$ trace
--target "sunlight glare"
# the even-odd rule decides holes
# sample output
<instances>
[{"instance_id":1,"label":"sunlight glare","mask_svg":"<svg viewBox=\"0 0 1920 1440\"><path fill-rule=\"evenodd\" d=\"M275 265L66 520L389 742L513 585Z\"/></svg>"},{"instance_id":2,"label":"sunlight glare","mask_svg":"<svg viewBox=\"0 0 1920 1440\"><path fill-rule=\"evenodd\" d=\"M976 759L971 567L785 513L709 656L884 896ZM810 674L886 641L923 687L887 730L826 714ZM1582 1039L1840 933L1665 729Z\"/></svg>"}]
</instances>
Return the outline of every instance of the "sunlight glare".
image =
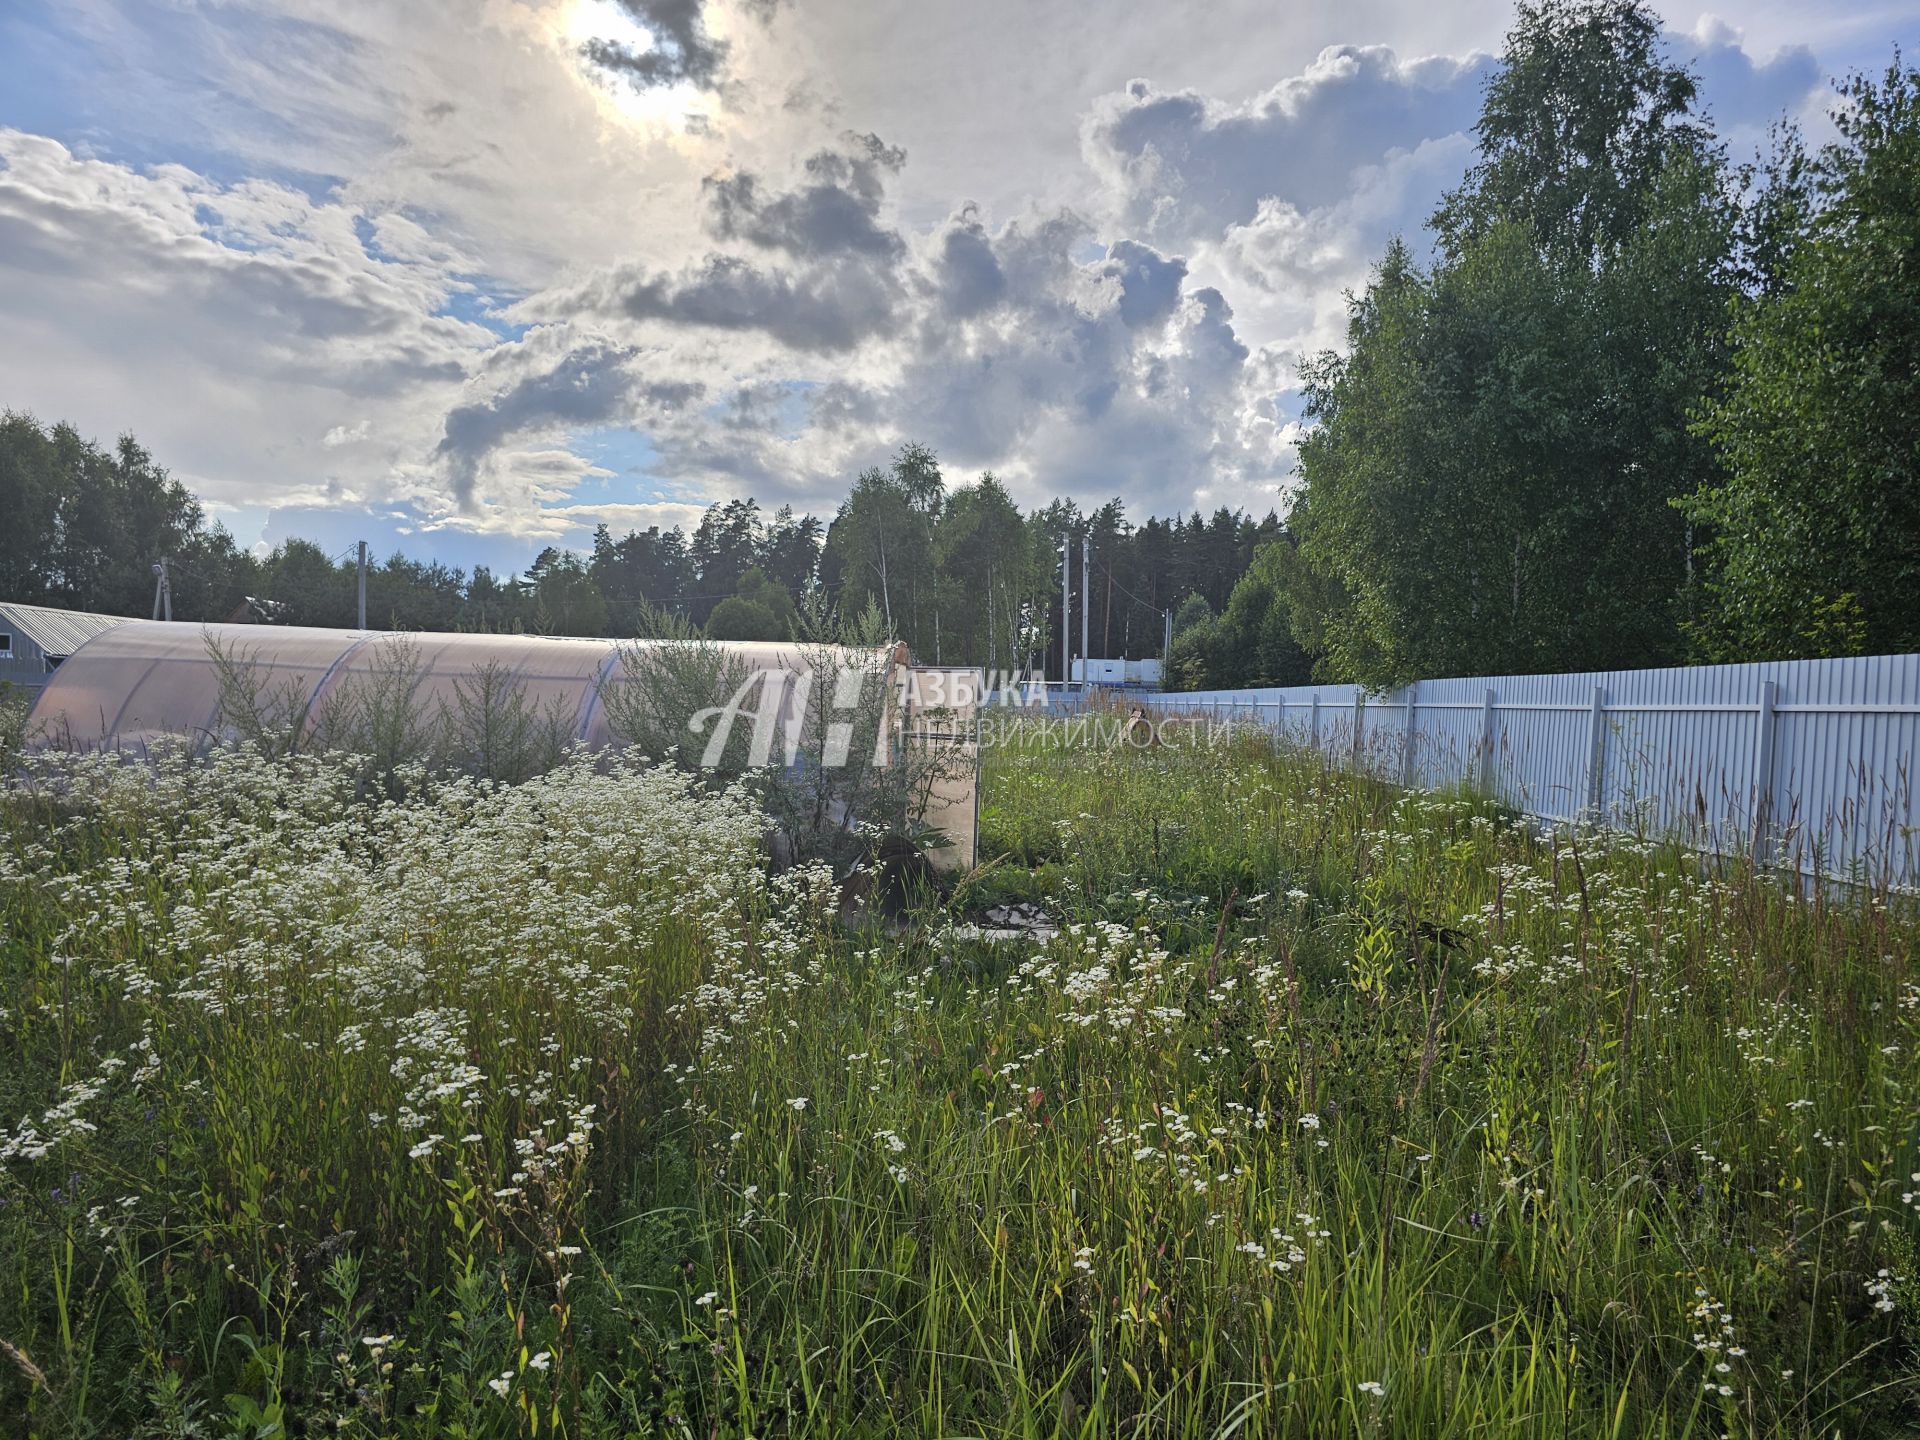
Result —
<instances>
[{"instance_id":1,"label":"sunlight glare","mask_svg":"<svg viewBox=\"0 0 1920 1440\"><path fill-rule=\"evenodd\" d=\"M594 39L619 45L638 53L654 48L654 36L613 0L572 0L563 13L558 33L573 56L579 78L593 90L603 112L628 124L684 133L689 115L704 110L700 89L686 81L641 89L618 74L603 71L581 54L582 47Z\"/></svg>"}]
</instances>

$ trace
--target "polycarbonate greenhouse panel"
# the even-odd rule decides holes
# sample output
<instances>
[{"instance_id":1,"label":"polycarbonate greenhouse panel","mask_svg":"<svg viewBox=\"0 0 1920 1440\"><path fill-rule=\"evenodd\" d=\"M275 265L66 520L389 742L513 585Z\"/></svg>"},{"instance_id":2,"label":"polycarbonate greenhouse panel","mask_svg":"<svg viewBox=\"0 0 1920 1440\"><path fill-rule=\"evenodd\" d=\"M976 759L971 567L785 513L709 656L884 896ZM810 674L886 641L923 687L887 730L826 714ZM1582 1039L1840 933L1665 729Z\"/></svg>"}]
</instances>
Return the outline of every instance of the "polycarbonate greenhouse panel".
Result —
<instances>
[{"instance_id":1,"label":"polycarbonate greenhouse panel","mask_svg":"<svg viewBox=\"0 0 1920 1440\"><path fill-rule=\"evenodd\" d=\"M165 735L197 743L234 737L222 709L223 684L231 694L234 680L285 715L304 707L309 727L322 727L333 703L399 665L418 670L414 702L427 714L459 707L462 691L491 666L506 674L541 713L560 713L569 734L594 746L610 743L602 688L626 684L624 657L683 642L579 639L513 634L370 632L301 627L173 624L130 620L85 642L45 686L28 722L44 747L135 750ZM762 671L807 672L811 646L765 642L723 642L716 645L743 674ZM852 652L831 647L847 667L890 677L899 658L887 652ZM797 718L802 692L788 684L779 720ZM743 701L743 710L758 710L758 692Z\"/></svg>"},{"instance_id":2,"label":"polycarbonate greenhouse panel","mask_svg":"<svg viewBox=\"0 0 1920 1440\"><path fill-rule=\"evenodd\" d=\"M30 742L40 748L114 751L138 759L164 739L203 745L237 739L233 699L279 723L297 720L318 743L343 701L391 676L405 675L417 714L456 716L475 702L481 676L503 679L540 715L554 719L565 736L596 748L613 744L606 698L631 682L630 666L686 642L555 638L517 634L370 632L296 627L137 622L118 624L88 639L47 682L28 718ZM842 715L854 720L879 684L884 712L880 763L889 764L900 733L911 743L931 722L916 713L924 685L910 683L905 645L871 649L764 642L712 642L727 660L737 695L716 697L718 709L736 703L736 724L771 719L776 757L785 736L815 747L822 737L801 732ZM957 751L970 763L944 779L923 820L954 833L942 861L972 863L978 743ZM765 712L766 686L779 683L778 705Z\"/></svg>"}]
</instances>

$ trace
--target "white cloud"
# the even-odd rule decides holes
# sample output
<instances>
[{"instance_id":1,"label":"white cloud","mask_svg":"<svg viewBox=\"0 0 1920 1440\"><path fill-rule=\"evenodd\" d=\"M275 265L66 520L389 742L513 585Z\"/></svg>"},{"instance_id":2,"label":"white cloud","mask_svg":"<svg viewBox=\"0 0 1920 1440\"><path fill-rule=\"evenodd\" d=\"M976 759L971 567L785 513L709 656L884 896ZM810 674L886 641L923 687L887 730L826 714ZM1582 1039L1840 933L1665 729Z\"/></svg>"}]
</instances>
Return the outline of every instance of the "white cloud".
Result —
<instances>
[{"instance_id":1,"label":"white cloud","mask_svg":"<svg viewBox=\"0 0 1920 1440\"><path fill-rule=\"evenodd\" d=\"M1332 204L1345 194L1351 175L1391 154L1468 128L1477 114L1480 84L1490 63L1485 56L1402 58L1386 46L1346 46L1327 48L1302 70L1241 103L1226 102L1193 90L1165 91L1138 79L1096 103L1081 132L1086 159L1105 184L1104 205L1116 223L1131 232L1181 245L1216 236L1226 227L1251 221L1261 201L1275 197L1308 210Z\"/></svg>"},{"instance_id":2,"label":"white cloud","mask_svg":"<svg viewBox=\"0 0 1920 1440\"><path fill-rule=\"evenodd\" d=\"M328 448L333 448L365 440L370 432L370 422L365 419L351 426L337 425L328 430L322 438L322 445Z\"/></svg>"},{"instance_id":3,"label":"white cloud","mask_svg":"<svg viewBox=\"0 0 1920 1440\"><path fill-rule=\"evenodd\" d=\"M1309 210L1276 195L1261 199L1248 222L1229 226L1208 255L1220 267L1262 338L1298 356L1340 344L1344 331L1347 292L1358 292L1391 236L1404 236L1419 249L1423 224L1443 191L1457 180L1471 160L1471 140L1456 134L1427 141L1352 172L1348 194L1330 204Z\"/></svg>"},{"instance_id":4,"label":"white cloud","mask_svg":"<svg viewBox=\"0 0 1920 1440\"><path fill-rule=\"evenodd\" d=\"M461 282L439 265L370 256L356 235L356 213L337 203L315 203L296 190L258 180L222 187L179 165L141 170L76 155L55 140L0 130L0 325L0 396L107 437L127 429L211 499L241 503L294 494L337 500L379 494L390 466L431 446L433 427L472 364L497 338L481 327L438 314Z\"/></svg>"},{"instance_id":5,"label":"white cloud","mask_svg":"<svg viewBox=\"0 0 1920 1440\"><path fill-rule=\"evenodd\" d=\"M1719 131L1737 151L1760 145L1768 127L1780 119L1819 119L1826 78L1811 49L1805 45L1786 45L1762 61L1749 49L1740 29L1712 14L1703 14L1690 35L1671 36L1675 57L1690 65L1700 78L1702 93Z\"/></svg>"},{"instance_id":6,"label":"white cloud","mask_svg":"<svg viewBox=\"0 0 1920 1440\"><path fill-rule=\"evenodd\" d=\"M1135 512L1274 502L1299 438L1286 401L1300 354L1338 340L1344 301L1393 232L1413 233L1468 160L1471 125L1505 12L1461 16L1368 0L1349 14L1295 15L1243 0L1197 10L1158 6L1107 19L1092 45L1085 16L1064 9L786 6L751 0L343 0L322 10L271 0L156 8L123 0L75 0L47 19L102 76L84 138L0 130L0 399L105 437L129 429L228 514L327 506L406 515L411 533L556 538L593 525L685 521L703 500L753 492L769 505L831 506L854 471L910 437L930 442L958 473L992 466L1025 498L1125 496ZM1743 135L1817 91L1817 65L1804 47L1760 57L1733 27L1708 17L1674 46L1699 65L1714 113ZM624 426L647 437L641 499L580 438ZM1328 45L1340 29L1397 43Z\"/></svg>"}]
</instances>

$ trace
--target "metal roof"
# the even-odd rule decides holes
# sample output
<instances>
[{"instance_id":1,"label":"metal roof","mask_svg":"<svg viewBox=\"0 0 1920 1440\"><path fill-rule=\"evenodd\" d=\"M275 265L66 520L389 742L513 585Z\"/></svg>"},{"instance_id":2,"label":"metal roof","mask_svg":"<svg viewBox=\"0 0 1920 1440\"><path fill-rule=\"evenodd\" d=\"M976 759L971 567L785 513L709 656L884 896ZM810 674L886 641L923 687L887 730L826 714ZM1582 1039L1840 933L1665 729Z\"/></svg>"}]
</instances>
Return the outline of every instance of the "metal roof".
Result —
<instances>
[{"instance_id":1,"label":"metal roof","mask_svg":"<svg viewBox=\"0 0 1920 1440\"><path fill-rule=\"evenodd\" d=\"M92 636L125 623L125 617L82 612L10 602L0 601L0 626L12 633L24 635L48 655L67 657Z\"/></svg>"}]
</instances>

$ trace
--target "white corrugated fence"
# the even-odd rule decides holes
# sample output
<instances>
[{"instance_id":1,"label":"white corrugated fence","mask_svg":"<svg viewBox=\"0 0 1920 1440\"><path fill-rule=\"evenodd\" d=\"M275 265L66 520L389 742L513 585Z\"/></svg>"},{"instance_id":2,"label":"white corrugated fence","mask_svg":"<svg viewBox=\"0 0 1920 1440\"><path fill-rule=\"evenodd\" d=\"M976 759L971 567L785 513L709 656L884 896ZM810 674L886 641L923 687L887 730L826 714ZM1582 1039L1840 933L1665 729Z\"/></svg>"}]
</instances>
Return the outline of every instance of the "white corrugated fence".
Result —
<instances>
[{"instance_id":1,"label":"white corrugated fence","mask_svg":"<svg viewBox=\"0 0 1920 1440\"><path fill-rule=\"evenodd\" d=\"M1913 787L1913 758L1920 745L1920 655L1905 655L1571 674L1433 679L1377 695L1343 685L1159 694L1142 698L1155 709L1255 724L1401 783L1434 788L1466 779L1532 816L1550 820L1596 820L1649 835L1674 834L1723 854L1752 848L1771 862L1884 884L1911 885L1920 880L1920 814Z\"/></svg>"}]
</instances>

